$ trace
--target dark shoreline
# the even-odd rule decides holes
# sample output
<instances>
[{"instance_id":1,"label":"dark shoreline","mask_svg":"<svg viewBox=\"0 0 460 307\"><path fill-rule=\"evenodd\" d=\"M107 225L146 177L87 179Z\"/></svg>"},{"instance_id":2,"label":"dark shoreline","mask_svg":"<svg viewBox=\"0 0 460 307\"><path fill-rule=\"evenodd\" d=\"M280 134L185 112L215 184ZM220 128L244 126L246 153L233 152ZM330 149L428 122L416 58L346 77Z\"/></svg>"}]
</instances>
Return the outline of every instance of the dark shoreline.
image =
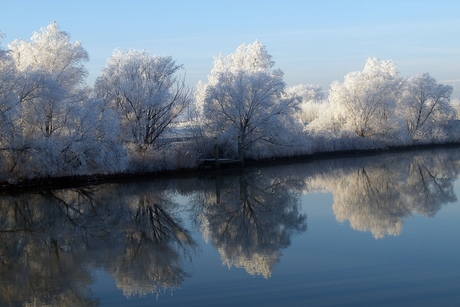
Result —
<instances>
[{"instance_id":1,"label":"dark shoreline","mask_svg":"<svg viewBox=\"0 0 460 307\"><path fill-rule=\"evenodd\" d=\"M227 165L222 165L220 169L206 169L198 168L170 170L142 173L128 173L106 174L82 175L45 178L38 178L21 181L16 183L0 182L0 194L11 194L45 190L71 188L108 183L126 183L139 180L150 180L209 176L213 176L218 172L233 172L240 171L246 168L302 163L310 163L318 160L363 157L392 153L405 152L443 148L460 148L460 142L451 142L453 143L435 144L413 145L382 148L378 149L370 149L335 151L273 158L269 158L257 160L245 160L244 167L238 163Z\"/></svg>"}]
</instances>

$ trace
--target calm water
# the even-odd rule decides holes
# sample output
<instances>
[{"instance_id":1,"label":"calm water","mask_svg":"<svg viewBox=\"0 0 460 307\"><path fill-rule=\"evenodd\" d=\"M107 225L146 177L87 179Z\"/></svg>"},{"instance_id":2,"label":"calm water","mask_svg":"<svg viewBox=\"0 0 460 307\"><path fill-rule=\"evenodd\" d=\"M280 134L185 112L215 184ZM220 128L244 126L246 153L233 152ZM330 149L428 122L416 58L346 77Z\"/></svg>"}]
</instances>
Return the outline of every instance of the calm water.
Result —
<instances>
[{"instance_id":1,"label":"calm water","mask_svg":"<svg viewBox=\"0 0 460 307\"><path fill-rule=\"evenodd\" d=\"M222 175L218 177L181 179L122 184L111 184L74 189L46 191L19 195L0 195L0 306L325 306L460 306L460 208L458 198L460 194L460 149L439 150L320 161L309 163L247 170L238 176Z\"/></svg>"}]
</instances>

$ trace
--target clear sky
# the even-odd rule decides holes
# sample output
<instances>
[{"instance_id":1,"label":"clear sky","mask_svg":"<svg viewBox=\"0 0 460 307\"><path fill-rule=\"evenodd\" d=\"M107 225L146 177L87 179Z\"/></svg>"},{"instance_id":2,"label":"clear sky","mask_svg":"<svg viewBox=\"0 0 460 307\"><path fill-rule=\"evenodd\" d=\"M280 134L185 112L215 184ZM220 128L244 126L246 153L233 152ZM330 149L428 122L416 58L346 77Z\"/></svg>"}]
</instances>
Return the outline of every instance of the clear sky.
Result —
<instances>
[{"instance_id":1,"label":"clear sky","mask_svg":"<svg viewBox=\"0 0 460 307\"><path fill-rule=\"evenodd\" d=\"M61 0L22 0L14 1L0 0L0 29L6 36L2 43L4 48L15 39L30 39L33 32L55 21L71 35L72 41L81 40L91 59L86 65L90 73L87 82L91 86L115 48L128 49L145 49L154 54L171 55L178 64L183 64L187 72L186 82L192 87L200 80L205 81L213 65L213 58L221 52L225 55L232 53L243 43L252 43L258 38L266 47L276 64L285 74L285 80L288 85L307 84L320 84L326 91L333 80L341 80L349 72L363 69L366 59L373 56L395 61L402 76L412 76L426 71L439 81L456 80L456 94L460 89L460 0L380 0L291 0L277 1L267 0L195 1L153 0L149 1Z\"/></svg>"}]
</instances>

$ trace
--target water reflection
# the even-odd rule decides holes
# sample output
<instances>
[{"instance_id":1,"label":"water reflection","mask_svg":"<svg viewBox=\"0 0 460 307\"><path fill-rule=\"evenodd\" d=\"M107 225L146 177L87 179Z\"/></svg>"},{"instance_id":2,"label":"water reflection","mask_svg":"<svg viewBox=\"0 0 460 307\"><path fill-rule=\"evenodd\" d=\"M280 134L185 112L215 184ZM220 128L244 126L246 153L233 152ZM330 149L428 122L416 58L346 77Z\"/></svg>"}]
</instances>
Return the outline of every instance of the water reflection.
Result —
<instances>
[{"instance_id":1,"label":"water reflection","mask_svg":"<svg viewBox=\"0 0 460 307\"><path fill-rule=\"evenodd\" d=\"M190 235L189 231L184 228L178 215L179 205L171 200L174 195L166 186L146 184L135 185L127 191L120 191L126 199L123 228L120 234L124 236L124 249L122 255L116 255L113 260L106 264L107 270L113 274L119 288L123 290L124 295L128 297L132 295L144 295L150 293L158 293L165 289L172 289L180 287L185 277L191 276L183 269L182 264L184 258L189 260L196 244Z\"/></svg>"},{"instance_id":2,"label":"water reflection","mask_svg":"<svg viewBox=\"0 0 460 307\"><path fill-rule=\"evenodd\" d=\"M93 271L103 269L111 275L125 296L141 296L151 293L158 294L181 287L185 279L191 277L190 264L200 248L185 225L193 225L219 252L223 264L229 267L244 268L248 274L270 278L276 265L281 261L283 251L290 246L292 236L307 232L307 215L300 210L302 193L325 191L332 193L334 198L333 209L338 222L349 221L352 228L361 231L370 231L375 238L402 234L405 219L415 214L433 217L444 204L456 201L453 184L459 173L459 149L451 149L368 157L318 161L311 163L264 168L245 172L235 176L221 176L210 178L193 178L126 184L110 184L92 187L0 196L0 306L98 306L100 301L92 295ZM186 203L177 203L178 194L186 198ZM182 219L187 216L192 223L187 223Z\"/></svg>"},{"instance_id":3,"label":"water reflection","mask_svg":"<svg viewBox=\"0 0 460 307\"><path fill-rule=\"evenodd\" d=\"M433 217L443 204L454 202L457 200L453 190L453 183L458 176L459 170L458 150L445 150L441 150L393 155L387 155L355 159L343 159L337 166L337 161L329 161L315 167L321 169L307 179L312 185L331 192L334 197L333 210L339 222L349 221L352 228L361 231L370 231L376 239L383 238L388 235L399 236L403 229L404 219L418 213L428 217Z\"/></svg>"},{"instance_id":4,"label":"water reflection","mask_svg":"<svg viewBox=\"0 0 460 307\"><path fill-rule=\"evenodd\" d=\"M76 201L85 193L82 191L67 191L63 193L54 193L48 192L15 196L2 196L0 202L1 211L0 230L0 278L0 306L20 306L28 304L32 306L98 306L98 299L93 299L87 285L92 282L91 272L86 269L89 260L81 247L86 245L82 238L86 235L81 231L86 229L86 216L92 216L91 204Z\"/></svg>"},{"instance_id":5,"label":"water reflection","mask_svg":"<svg viewBox=\"0 0 460 307\"><path fill-rule=\"evenodd\" d=\"M191 274L183 269L183 261L190 261L190 256L197 246L177 215L179 205L170 200L173 194L161 184L149 185L102 186L96 190L87 188L44 192L35 194L1 197L1 205L0 253L1 257L0 274L0 305L21 305L25 302L34 306L87 306L98 305L98 300L92 298L88 285L93 282L92 272L95 268L102 267L112 274L118 286L126 296L159 293L167 289L179 288L185 277Z\"/></svg>"},{"instance_id":6,"label":"water reflection","mask_svg":"<svg viewBox=\"0 0 460 307\"><path fill-rule=\"evenodd\" d=\"M223 263L229 267L243 267L251 275L263 275L266 279L271 276L273 268L280 260L282 250L290 245L290 238L292 234L300 233L306 231L306 215L299 212L300 201L299 194L295 194L292 189L295 185L302 185L300 178L292 179L272 169L242 174L237 177L217 178L216 192L211 189L204 189L193 198L195 205L202 206L200 216L201 230L207 242L210 239L221 255ZM207 186L212 186L212 182Z\"/></svg>"}]
</instances>

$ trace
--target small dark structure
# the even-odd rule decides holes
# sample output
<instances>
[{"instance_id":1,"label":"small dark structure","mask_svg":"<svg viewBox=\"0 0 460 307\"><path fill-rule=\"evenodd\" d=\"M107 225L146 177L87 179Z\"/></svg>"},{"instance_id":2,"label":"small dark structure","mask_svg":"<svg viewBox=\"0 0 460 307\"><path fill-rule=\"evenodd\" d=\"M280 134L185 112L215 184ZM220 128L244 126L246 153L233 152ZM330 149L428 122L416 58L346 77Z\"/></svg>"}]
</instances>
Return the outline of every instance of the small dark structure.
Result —
<instances>
[{"instance_id":1,"label":"small dark structure","mask_svg":"<svg viewBox=\"0 0 460 307\"><path fill-rule=\"evenodd\" d=\"M229 167L238 166L244 166L244 161L242 143L241 136L238 136L238 159L224 158L219 158L219 150L218 146L217 137L214 137L214 158L200 159L199 162L200 168L220 169L221 165L224 165Z\"/></svg>"}]
</instances>

